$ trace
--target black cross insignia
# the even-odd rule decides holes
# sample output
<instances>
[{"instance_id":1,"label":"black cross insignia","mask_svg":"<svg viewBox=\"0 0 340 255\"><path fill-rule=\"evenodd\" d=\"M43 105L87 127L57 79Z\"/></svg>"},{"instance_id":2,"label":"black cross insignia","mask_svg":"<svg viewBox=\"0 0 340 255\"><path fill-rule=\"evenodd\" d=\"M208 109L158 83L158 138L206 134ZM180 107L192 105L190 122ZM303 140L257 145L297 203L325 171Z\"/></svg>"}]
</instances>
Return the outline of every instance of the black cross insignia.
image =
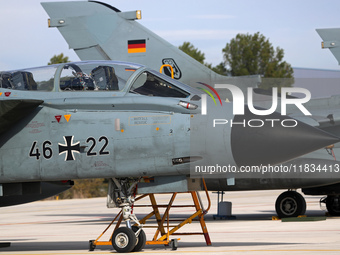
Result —
<instances>
[{"instance_id":1,"label":"black cross insignia","mask_svg":"<svg viewBox=\"0 0 340 255\"><path fill-rule=\"evenodd\" d=\"M73 144L73 140L74 136L64 136L63 139L64 137L65 144L58 143L59 147L59 155L66 153L65 157L65 161L75 160L73 152L74 153L80 153L80 142Z\"/></svg>"}]
</instances>

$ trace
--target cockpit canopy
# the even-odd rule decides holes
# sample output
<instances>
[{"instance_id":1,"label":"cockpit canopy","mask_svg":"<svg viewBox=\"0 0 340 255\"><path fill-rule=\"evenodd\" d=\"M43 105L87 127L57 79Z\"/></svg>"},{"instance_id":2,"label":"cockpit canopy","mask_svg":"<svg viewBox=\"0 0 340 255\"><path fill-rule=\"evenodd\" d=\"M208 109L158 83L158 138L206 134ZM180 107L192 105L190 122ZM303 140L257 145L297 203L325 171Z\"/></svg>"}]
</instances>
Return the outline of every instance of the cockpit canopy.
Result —
<instances>
[{"instance_id":1,"label":"cockpit canopy","mask_svg":"<svg viewBox=\"0 0 340 255\"><path fill-rule=\"evenodd\" d=\"M78 92L113 91L127 93L131 96L136 95L163 97L186 98L190 96L192 88L173 79L168 76L161 74L142 65L115 61L85 61L83 62L76 62L33 68L2 72L0 72L0 88L13 90L20 91L63 92Z\"/></svg>"},{"instance_id":2,"label":"cockpit canopy","mask_svg":"<svg viewBox=\"0 0 340 255\"><path fill-rule=\"evenodd\" d=\"M54 86L54 77L57 67L58 66L45 66L47 67L42 67L12 71L0 72L0 88L3 88L17 90L27 90L52 91Z\"/></svg>"},{"instance_id":3,"label":"cockpit canopy","mask_svg":"<svg viewBox=\"0 0 340 255\"><path fill-rule=\"evenodd\" d=\"M0 72L0 88L4 88L16 90L41 91L118 91L124 88L128 79L134 71L141 67L141 65L110 61L91 61L87 62L79 62L54 65L4 72Z\"/></svg>"}]
</instances>

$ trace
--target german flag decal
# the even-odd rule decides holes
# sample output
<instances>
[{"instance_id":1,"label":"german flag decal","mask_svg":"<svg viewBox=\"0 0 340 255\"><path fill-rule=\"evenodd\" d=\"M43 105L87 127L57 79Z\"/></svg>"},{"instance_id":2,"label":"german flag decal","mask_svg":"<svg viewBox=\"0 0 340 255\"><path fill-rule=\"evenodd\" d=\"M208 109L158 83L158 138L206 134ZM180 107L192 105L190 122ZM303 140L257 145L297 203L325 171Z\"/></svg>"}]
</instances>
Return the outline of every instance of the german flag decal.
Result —
<instances>
[{"instance_id":1,"label":"german flag decal","mask_svg":"<svg viewBox=\"0 0 340 255\"><path fill-rule=\"evenodd\" d=\"M146 52L146 40L144 39L140 40L128 40L128 53L141 53Z\"/></svg>"}]
</instances>

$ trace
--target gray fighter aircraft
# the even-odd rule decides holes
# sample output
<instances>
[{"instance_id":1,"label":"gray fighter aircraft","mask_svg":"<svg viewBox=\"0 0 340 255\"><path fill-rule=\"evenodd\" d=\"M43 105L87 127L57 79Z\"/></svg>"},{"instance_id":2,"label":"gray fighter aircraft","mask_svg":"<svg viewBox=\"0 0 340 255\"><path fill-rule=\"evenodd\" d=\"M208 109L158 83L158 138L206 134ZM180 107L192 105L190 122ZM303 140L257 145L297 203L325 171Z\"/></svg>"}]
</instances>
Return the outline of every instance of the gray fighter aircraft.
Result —
<instances>
[{"instance_id":1,"label":"gray fighter aircraft","mask_svg":"<svg viewBox=\"0 0 340 255\"><path fill-rule=\"evenodd\" d=\"M131 227L130 221L134 221L139 225L137 218L131 213L132 197L136 186L143 176L161 178L160 191L175 192L190 190L190 181L190 165L201 165L204 160L216 159L216 154L222 155L218 158L220 165L231 165L238 167L249 165L272 165L287 161L313 151L338 142L340 138L299 121L287 132L284 127L268 122L254 132L240 125L215 127L211 133L211 125L215 118L225 118L240 122L240 115L234 117L232 104L223 102L216 108L212 99L207 100L209 114L201 115L201 91L139 64L109 61L87 61L18 70L0 72L0 206L12 205L30 201L60 192L54 186L71 186L71 180L89 178L107 178L111 180L109 195L116 207L124 208L124 217L127 227L118 228L113 235L121 235L128 236L128 242L122 247L113 241L114 248L121 253L141 249L144 244L136 244L136 237ZM292 119L275 112L268 117L284 122ZM199 148L190 148L192 135L195 141L199 140ZM246 110L243 119L253 118L253 114ZM152 191L154 183L144 185ZM268 116L256 116L264 121ZM175 184L180 180L180 186Z\"/></svg>"},{"instance_id":2,"label":"gray fighter aircraft","mask_svg":"<svg viewBox=\"0 0 340 255\"><path fill-rule=\"evenodd\" d=\"M81 60L106 60L115 59L136 62L146 65L156 70L165 64L170 65L163 68L163 72L170 77L173 71L173 78L196 88L198 83L211 84L233 84L245 91L247 87L255 87L262 80L258 77L225 77L215 73L137 22L140 17L140 11L122 12L116 8L96 1L67 2L41 3L50 17L49 26L57 28L68 43L70 48L74 49ZM288 217L304 214L306 209L306 203L303 197L294 190L300 188L305 194L318 195L329 195L325 201L331 215L340 215L340 199L334 194L340 194L336 178L330 179L324 176L320 179L310 178L306 175L293 178L274 174L275 175L259 178L240 178L230 181L226 178L212 179L206 179L207 185L210 190L222 190L227 191L240 190L279 189L288 189L289 191L282 193L276 201L276 211L280 217ZM312 112L313 117L300 116L294 107L288 107L287 112L293 116L310 125L323 128L339 136L337 115L339 98L333 97L329 99L320 99L311 101L305 105ZM312 161L318 165L330 165L340 163L332 157L331 152L338 156L337 145L333 150L328 149L329 153L324 149L287 164L307 164ZM225 93L222 97L231 99L230 94ZM271 104L266 107L270 108Z\"/></svg>"}]
</instances>

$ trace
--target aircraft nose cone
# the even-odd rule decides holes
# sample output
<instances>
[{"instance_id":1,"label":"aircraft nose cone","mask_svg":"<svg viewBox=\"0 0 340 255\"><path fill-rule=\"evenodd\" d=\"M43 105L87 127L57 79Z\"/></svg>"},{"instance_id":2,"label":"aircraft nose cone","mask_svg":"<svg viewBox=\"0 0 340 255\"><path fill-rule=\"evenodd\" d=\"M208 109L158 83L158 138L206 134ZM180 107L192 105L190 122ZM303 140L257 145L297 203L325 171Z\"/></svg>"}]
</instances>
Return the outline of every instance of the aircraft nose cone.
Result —
<instances>
[{"instance_id":1,"label":"aircraft nose cone","mask_svg":"<svg viewBox=\"0 0 340 255\"><path fill-rule=\"evenodd\" d=\"M246 106L245 115L236 115L233 120L233 124L231 132L231 143L233 158L238 166L256 166L272 164L278 164L314 151L340 141L338 137L306 124L275 112L271 115L263 116L253 115Z\"/></svg>"}]
</instances>

